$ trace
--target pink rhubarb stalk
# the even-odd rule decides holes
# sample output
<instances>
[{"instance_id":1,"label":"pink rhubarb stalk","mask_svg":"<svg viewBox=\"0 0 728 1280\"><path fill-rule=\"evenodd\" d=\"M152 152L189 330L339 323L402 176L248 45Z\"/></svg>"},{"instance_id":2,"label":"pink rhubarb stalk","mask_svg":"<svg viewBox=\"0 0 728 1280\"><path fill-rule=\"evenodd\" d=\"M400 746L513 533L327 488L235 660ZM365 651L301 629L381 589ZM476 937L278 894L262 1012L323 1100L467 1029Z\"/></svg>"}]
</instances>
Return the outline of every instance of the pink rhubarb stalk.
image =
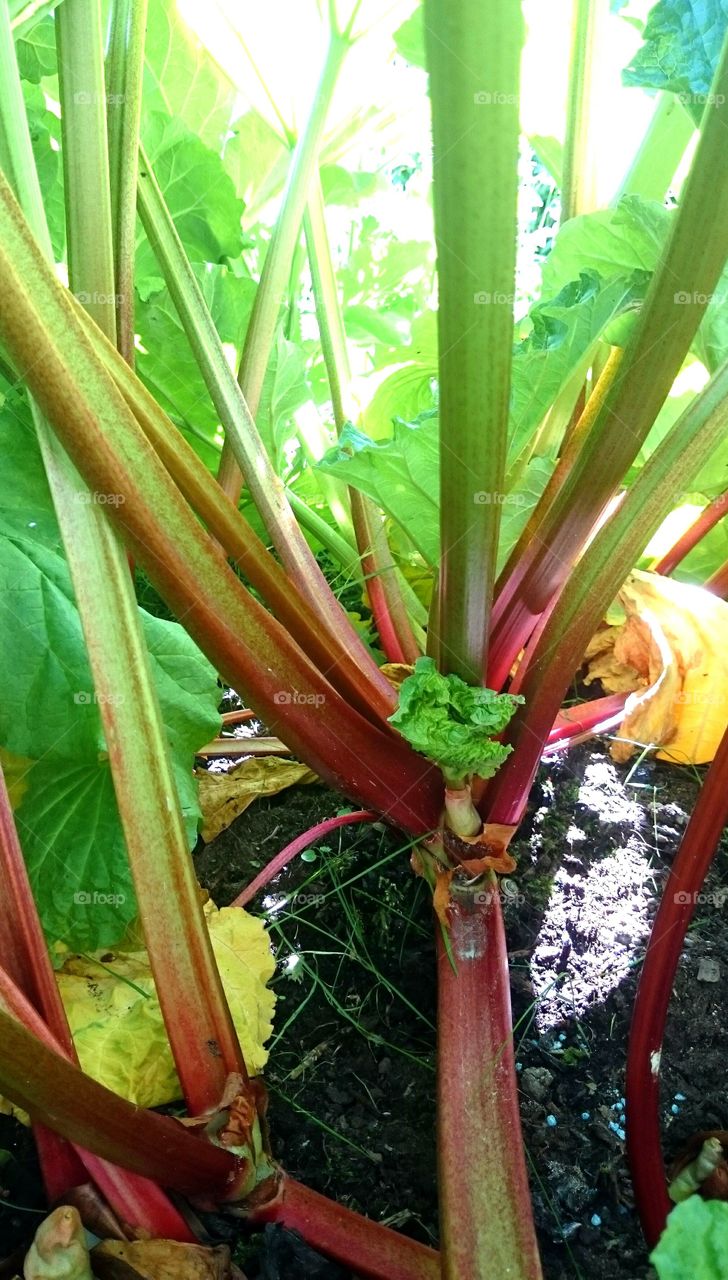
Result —
<instances>
[{"instance_id":1,"label":"pink rhubarb stalk","mask_svg":"<svg viewBox=\"0 0 728 1280\"><path fill-rule=\"evenodd\" d=\"M628 1051L626 1085L626 1127L627 1149L638 1212L648 1246L654 1246L661 1234L672 1205L668 1196L661 1144L659 1109L661 1056L666 1017L677 967L697 897L715 855L720 837L728 819L728 734L727 730L701 789L662 896L649 941L633 1009Z\"/></svg>"},{"instance_id":2,"label":"pink rhubarb stalk","mask_svg":"<svg viewBox=\"0 0 728 1280\"><path fill-rule=\"evenodd\" d=\"M343 826L365 821L377 821L379 815L373 811L362 810L347 814L335 816L318 823L297 837L286 846L271 860L236 898L231 905L241 907L245 907L263 887L278 875L295 856L335 829Z\"/></svg>"},{"instance_id":3,"label":"pink rhubarb stalk","mask_svg":"<svg viewBox=\"0 0 728 1280\"><path fill-rule=\"evenodd\" d=\"M521 1129L514 1057L507 950L497 882L493 876L480 891L453 889L449 909L451 959L440 936L438 951L438 1134L443 1280L470 1280L484 1276L522 1280L540 1280L542 1274L534 1229Z\"/></svg>"},{"instance_id":4,"label":"pink rhubarb stalk","mask_svg":"<svg viewBox=\"0 0 728 1280\"><path fill-rule=\"evenodd\" d=\"M341 1206L286 1176L282 1196L276 1203L253 1215L255 1222L277 1221L294 1230L299 1231L310 1245L352 1269L356 1274L369 1280L441 1280L439 1255L434 1250Z\"/></svg>"},{"instance_id":5,"label":"pink rhubarb stalk","mask_svg":"<svg viewBox=\"0 0 728 1280\"><path fill-rule=\"evenodd\" d=\"M76 1064L75 1049L33 898L16 830L4 777L0 767L0 966L47 1026L59 1052ZM147 1179L120 1169L78 1147L73 1146L42 1124L34 1124L33 1130L49 1202L54 1203L86 1179L87 1171L121 1220L150 1233L179 1241L193 1242L195 1238L182 1217L159 1187Z\"/></svg>"},{"instance_id":6,"label":"pink rhubarb stalk","mask_svg":"<svg viewBox=\"0 0 728 1280\"><path fill-rule=\"evenodd\" d=\"M690 552L724 516L728 510L728 489L708 504L697 519L665 554L654 567L654 572L664 575L670 575L674 570Z\"/></svg>"}]
</instances>

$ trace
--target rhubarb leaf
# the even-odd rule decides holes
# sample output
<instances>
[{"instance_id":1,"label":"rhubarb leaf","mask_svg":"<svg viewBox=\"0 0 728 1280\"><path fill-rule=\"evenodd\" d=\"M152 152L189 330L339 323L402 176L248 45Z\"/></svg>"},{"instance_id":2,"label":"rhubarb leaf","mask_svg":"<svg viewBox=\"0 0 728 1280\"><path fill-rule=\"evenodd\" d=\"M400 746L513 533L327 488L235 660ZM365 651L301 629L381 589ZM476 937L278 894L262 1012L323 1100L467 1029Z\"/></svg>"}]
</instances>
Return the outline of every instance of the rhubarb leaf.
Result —
<instances>
[{"instance_id":1,"label":"rhubarb leaf","mask_svg":"<svg viewBox=\"0 0 728 1280\"><path fill-rule=\"evenodd\" d=\"M728 23L728 5L725 0L660 0L649 12L644 32L644 42L622 75L625 85L657 90L666 89L678 95L697 124L707 103Z\"/></svg>"},{"instance_id":2,"label":"rhubarb leaf","mask_svg":"<svg viewBox=\"0 0 728 1280\"><path fill-rule=\"evenodd\" d=\"M188 257L192 263L218 264L240 256L243 246L241 223L243 207L219 155L178 119L170 120L160 114L155 114L148 120L143 139L148 158ZM137 247L135 277L138 292L143 299L165 286L158 262L146 238L142 236Z\"/></svg>"},{"instance_id":3,"label":"rhubarb leaf","mask_svg":"<svg viewBox=\"0 0 728 1280\"><path fill-rule=\"evenodd\" d=\"M509 448L509 465L513 465L529 445L537 429L559 393L581 368L586 373L599 340L613 321L635 307L646 291L648 277L641 271L618 274L606 282L593 270L586 270L566 284L552 297L535 305L530 311L526 323L529 332L515 346L513 358Z\"/></svg>"},{"instance_id":4,"label":"rhubarb leaf","mask_svg":"<svg viewBox=\"0 0 728 1280\"><path fill-rule=\"evenodd\" d=\"M189 436L189 441L212 470L219 464L219 444L215 443L219 428L219 419L173 302L166 287L137 302L136 325L142 348L137 355L136 370L156 399ZM222 265L194 264L193 269L222 342L234 350L239 359L257 286L249 277L237 275Z\"/></svg>"},{"instance_id":5,"label":"rhubarb leaf","mask_svg":"<svg viewBox=\"0 0 728 1280\"><path fill-rule=\"evenodd\" d=\"M459 780L475 775L485 778L493 776L513 748L492 740L504 730L522 698L468 685L456 675L441 675L432 658L424 657L417 660L413 674L402 683L399 692L399 706L389 720L416 750L438 765L449 779Z\"/></svg>"},{"instance_id":6,"label":"rhubarb leaf","mask_svg":"<svg viewBox=\"0 0 728 1280\"><path fill-rule=\"evenodd\" d=\"M395 421L393 438L376 442L349 424L342 433L338 445L328 452L318 465L320 469L359 489L379 505L403 530L428 564L435 568L439 560L439 426L437 416L432 411L421 414L416 422ZM503 507L497 562L502 565L515 544L553 469L551 457L534 457L528 462L519 481L506 493L498 495L468 494L466 500L473 502L497 501Z\"/></svg>"},{"instance_id":7,"label":"rhubarb leaf","mask_svg":"<svg viewBox=\"0 0 728 1280\"><path fill-rule=\"evenodd\" d=\"M110 945L119 939L136 909L99 709L66 562L59 553L34 538L32 529L20 534L6 517L0 527L0 748L32 761L24 778L26 785L16 816L36 900L49 941L62 938L79 949ZM201 815L192 769L195 751L219 731L219 690L214 670L178 624L157 619L140 610L189 843L194 844Z\"/></svg>"},{"instance_id":8,"label":"rhubarb leaf","mask_svg":"<svg viewBox=\"0 0 728 1280\"><path fill-rule=\"evenodd\" d=\"M149 8L146 25L144 82L143 87L143 136L146 141L146 124L149 112L160 110L190 127L205 144L219 149L228 131L237 94L236 89L202 44L193 30L186 22L175 0L156 0ZM206 200L212 192L204 188L200 195Z\"/></svg>"},{"instance_id":9,"label":"rhubarb leaf","mask_svg":"<svg viewBox=\"0 0 728 1280\"><path fill-rule=\"evenodd\" d=\"M718 1200L705 1200L697 1195L693 1195L670 1211L665 1230L649 1258L658 1273L659 1280L721 1280L725 1273L725 1260L728 1255L728 1204Z\"/></svg>"},{"instance_id":10,"label":"rhubarb leaf","mask_svg":"<svg viewBox=\"0 0 728 1280\"><path fill-rule=\"evenodd\" d=\"M125 940L113 953L67 957L58 972L58 982L82 1070L137 1106L152 1107L169 1104L182 1096L146 951ZM218 909L209 901L204 908L213 949L248 1070L255 1075L261 1071L269 1055L264 1046L271 1033L275 997L266 984L274 974L275 964L263 922L238 908Z\"/></svg>"}]
</instances>

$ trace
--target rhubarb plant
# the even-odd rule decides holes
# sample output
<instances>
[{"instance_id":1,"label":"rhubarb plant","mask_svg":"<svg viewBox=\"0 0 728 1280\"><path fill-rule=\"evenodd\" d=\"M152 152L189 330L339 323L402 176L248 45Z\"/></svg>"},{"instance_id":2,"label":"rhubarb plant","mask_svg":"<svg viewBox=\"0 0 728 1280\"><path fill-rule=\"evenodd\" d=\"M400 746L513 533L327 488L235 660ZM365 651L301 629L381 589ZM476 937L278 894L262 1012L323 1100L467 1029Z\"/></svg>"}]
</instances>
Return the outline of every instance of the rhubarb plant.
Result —
<instances>
[{"instance_id":1,"label":"rhubarb plant","mask_svg":"<svg viewBox=\"0 0 728 1280\"><path fill-rule=\"evenodd\" d=\"M333 0L310 18L321 38L319 75L302 112L279 100L245 30L226 12L190 31L169 0L111 0L107 39L98 0L19 8L0 0L0 366L6 451L0 553L4 670L0 744L14 799L0 785L0 1092L31 1115L49 1196L62 1204L84 1183L129 1231L193 1244L197 1223L166 1191L250 1221L280 1220L359 1274L392 1280L537 1280L542 1275L521 1137L506 942L496 874L517 869L510 852L541 756L620 710L620 697L594 700L569 721L561 705L594 635L634 567L687 576L725 595L728 557L721 517L727 485L728 334L723 286L728 248L726 15L657 0L626 73L626 83L662 93L612 188L601 198L597 22L624 18L575 5L564 138L544 136L526 122L529 81L520 74L526 30L520 0L426 0L411 13L376 14L366 0ZM343 821L382 818L405 833L433 891L439 997L438 1060L440 1254L300 1186L272 1161L259 1056L232 1016L190 855L200 814L191 763L218 736L217 690L229 684L291 752L361 809ZM117 949L136 914L169 1047L161 1074L180 1080L185 1120L143 1110L91 1075L81 1022L62 1004L46 944ZM645 964L630 1060L627 1121L637 1201L650 1245L658 1238L669 1209L657 1124L655 1071L672 977L690 914L664 899ZM335 114L351 66L389 22L385 38L417 76L432 126L432 175L424 176L426 146L391 168L390 186L427 213L400 237L366 206L382 185L381 172L351 162L352 147L371 162L374 137L398 156L400 117L385 104ZM725 737L675 865L678 884L696 892L725 820ZM519 251L521 130L542 189L524 234L538 261L535 282ZM320 568L325 556L350 575L371 626L343 607ZM322 825L294 840L240 895L233 912L320 833ZM138 609L137 584L167 612L164 621ZM104 912L87 913L87 894L104 895ZM235 116L251 84L257 101Z\"/></svg>"}]
</instances>

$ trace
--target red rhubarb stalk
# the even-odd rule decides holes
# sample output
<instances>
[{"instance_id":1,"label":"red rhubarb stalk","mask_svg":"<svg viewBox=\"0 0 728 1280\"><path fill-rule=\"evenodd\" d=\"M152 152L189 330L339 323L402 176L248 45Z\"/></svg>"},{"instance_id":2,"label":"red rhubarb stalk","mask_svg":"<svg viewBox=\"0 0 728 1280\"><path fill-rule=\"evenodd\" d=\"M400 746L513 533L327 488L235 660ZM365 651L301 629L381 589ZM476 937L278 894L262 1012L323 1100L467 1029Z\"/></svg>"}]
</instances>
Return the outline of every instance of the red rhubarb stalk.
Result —
<instances>
[{"instance_id":1,"label":"red rhubarb stalk","mask_svg":"<svg viewBox=\"0 0 728 1280\"><path fill-rule=\"evenodd\" d=\"M434 1250L354 1212L286 1177L282 1197L275 1204L254 1215L254 1221L259 1222L274 1220L300 1232L310 1245L349 1267L359 1276L372 1280L441 1280L439 1255Z\"/></svg>"},{"instance_id":2,"label":"red rhubarb stalk","mask_svg":"<svg viewBox=\"0 0 728 1280\"><path fill-rule=\"evenodd\" d=\"M507 950L498 888L494 877L479 891L454 889L449 909L451 959L440 936L438 951L438 1134L443 1280L474 1280L509 1277L513 1280L539 1280L542 1275L534 1229L521 1130L514 1057Z\"/></svg>"},{"instance_id":3,"label":"red rhubarb stalk","mask_svg":"<svg viewBox=\"0 0 728 1280\"><path fill-rule=\"evenodd\" d=\"M697 519L665 554L654 567L654 572L668 576L710 530L721 520L728 510L728 489L708 504Z\"/></svg>"},{"instance_id":4,"label":"red rhubarb stalk","mask_svg":"<svg viewBox=\"0 0 728 1280\"><path fill-rule=\"evenodd\" d=\"M633 1009L628 1051L626 1085L626 1139L637 1209L648 1246L656 1245L672 1206L667 1191L661 1144L659 1109L661 1055L666 1018L674 979L688 927L693 916L697 897L715 855L720 837L728 819L728 733L727 729L701 789L666 884L652 929Z\"/></svg>"},{"instance_id":5,"label":"red rhubarb stalk","mask_svg":"<svg viewBox=\"0 0 728 1280\"><path fill-rule=\"evenodd\" d=\"M0 1034L4 1051L0 1057L0 1092L38 1121L80 1146L113 1163L187 1195L202 1195L221 1199L234 1197L242 1163L232 1154L190 1133L176 1120L130 1104L82 1072L77 1066L65 1058L47 1026L5 972L0 968Z\"/></svg>"},{"instance_id":6,"label":"red rhubarb stalk","mask_svg":"<svg viewBox=\"0 0 728 1280\"><path fill-rule=\"evenodd\" d=\"M728 560L705 582L705 588L721 598L725 600L728 595Z\"/></svg>"},{"instance_id":7,"label":"red rhubarb stalk","mask_svg":"<svg viewBox=\"0 0 728 1280\"><path fill-rule=\"evenodd\" d=\"M262 888L278 875L295 856L335 829L343 826L365 821L376 821L379 815L372 810L362 810L329 818L315 825L297 837L286 846L271 860L236 898L231 905L241 907L246 906Z\"/></svg>"},{"instance_id":8,"label":"red rhubarb stalk","mask_svg":"<svg viewBox=\"0 0 728 1280\"><path fill-rule=\"evenodd\" d=\"M59 1052L75 1063L75 1049L38 916L16 830L4 777L0 767L0 965L38 1013L51 1032ZM80 1148L75 1148L43 1124L34 1124L33 1129L47 1194L51 1205L85 1179L84 1166L118 1217L137 1228L174 1240L193 1242L194 1238L182 1217L159 1187L147 1179L118 1168Z\"/></svg>"},{"instance_id":9,"label":"red rhubarb stalk","mask_svg":"<svg viewBox=\"0 0 728 1280\"><path fill-rule=\"evenodd\" d=\"M557 717L546 744L546 751L550 754L566 747L576 739L580 740L605 732L619 724L624 717L624 706L627 694L612 694L583 704L562 710Z\"/></svg>"}]
</instances>

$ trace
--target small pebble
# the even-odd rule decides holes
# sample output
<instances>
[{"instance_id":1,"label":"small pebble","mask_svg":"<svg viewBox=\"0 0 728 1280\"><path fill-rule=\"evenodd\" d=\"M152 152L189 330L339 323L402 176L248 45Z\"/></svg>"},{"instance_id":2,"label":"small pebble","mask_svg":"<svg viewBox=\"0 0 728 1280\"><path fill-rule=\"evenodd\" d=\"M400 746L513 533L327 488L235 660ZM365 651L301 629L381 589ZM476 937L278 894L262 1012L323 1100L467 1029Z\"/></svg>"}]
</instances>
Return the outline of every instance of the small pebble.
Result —
<instances>
[{"instance_id":1,"label":"small pebble","mask_svg":"<svg viewBox=\"0 0 728 1280\"><path fill-rule=\"evenodd\" d=\"M516 1071L520 1072L523 1068L523 1066L522 1062L516 1062Z\"/></svg>"},{"instance_id":2,"label":"small pebble","mask_svg":"<svg viewBox=\"0 0 728 1280\"><path fill-rule=\"evenodd\" d=\"M591 1217L590 1222L593 1227L599 1227L602 1221L600 1215L595 1212Z\"/></svg>"},{"instance_id":3,"label":"small pebble","mask_svg":"<svg viewBox=\"0 0 728 1280\"><path fill-rule=\"evenodd\" d=\"M550 1127L555 1127L558 1123L557 1119L554 1115L550 1114L546 1118L546 1125Z\"/></svg>"},{"instance_id":4,"label":"small pebble","mask_svg":"<svg viewBox=\"0 0 728 1280\"><path fill-rule=\"evenodd\" d=\"M590 1119L590 1113L589 1111L585 1111L581 1113L581 1119L585 1121L586 1121Z\"/></svg>"},{"instance_id":5,"label":"small pebble","mask_svg":"<svg viewBox=\"0 0 728 1280\"><path fill-rule=\"evenodd\" d=\"M707 958L702 958L699 964L697 976L698 981L713 983L720 981L720 966L715 960Z\"/></svg>"},{"instance_id":6,"label":"small pebble","mask_svg":"<svg viewBox=\"0 0 728 1280\"><path fill-rule=\"evenodd\" d=\"M679 1092L674 1095L675 1101L680 1102L686 1101L686 1096Z\"/></svg>"},{"instance_id":7,"label":"small pebble","mask_svg":"<svg viewBox=\"0 0 728 1280\"><path fill-rule=\"evenodd\" d=\"M674 1103L670 1106L670 1110L673 1115L679 1115L680 1108Z\"/></svg>"}]
</instances>

